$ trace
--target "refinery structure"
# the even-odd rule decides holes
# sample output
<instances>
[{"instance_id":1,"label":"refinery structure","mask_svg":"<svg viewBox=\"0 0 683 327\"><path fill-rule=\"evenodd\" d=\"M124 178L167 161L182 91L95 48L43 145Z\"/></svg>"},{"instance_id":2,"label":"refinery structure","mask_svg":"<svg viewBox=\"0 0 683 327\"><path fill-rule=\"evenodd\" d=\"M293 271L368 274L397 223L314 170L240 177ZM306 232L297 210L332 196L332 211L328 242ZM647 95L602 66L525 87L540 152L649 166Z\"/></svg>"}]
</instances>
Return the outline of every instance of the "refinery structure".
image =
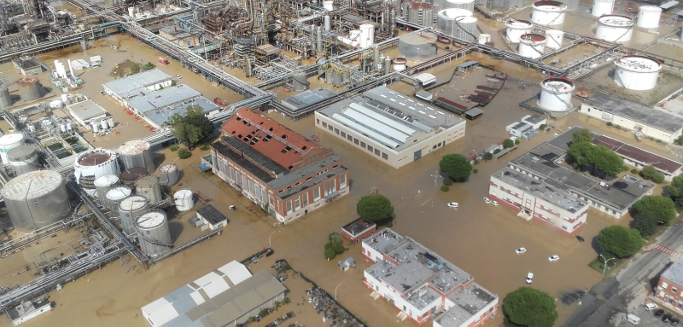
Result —
<instances>
[{"instance_id":1,"label":"refinery structure","mask_svg":"<svg viewBox=\"0 0 683 327\"><path fill-rule=\"evenodd\" d=\"M366 165L381 166L386 174L419 166L448 147L468 151L468 161L498 160L513 149L503 149L502 141L485 149L462 149L482 139L476 120L494 119L493 103L512 89L525 98L507 104L515 108L495 119L508 119L512 110L524 111L524 118L484 125L526 141L567 115L596 118L641 140L643 136L664 144L675 143L683 133L683 58L674 54L683 52L683 12L653 1L627 6L613 0L578 1L466 0L324 0L175 0L153 1L123 0L63 0L58 4L42 0L9 0L0 2L0 62L13 70L0 74L0 193L5 209L0 219L2 258L11 257L48 238L80 233L73 251L26 261L35 278L0 285L0 310L8 312L118 260L130 271L139 266L146 271L173 255L225 232L223 224L203 224L192 216L209 202L220 203L224 193L195 189L191 177L198 173L248 201L251 213L262 212L270 228L282 228L311 222L300 218L324 212L332 201L347 201L355 192L351 177L355 174L341 153L359 153ZM217 133L202 135L205 139L189 142L195 130L179 132L178 121L193 110L207 118ZM192 144L199 164L183 165L177 144ZM498 296L490 295L481 309L493 320ZM173 228L180 221L198 229ZM454 326L441 317L435 325ZM289 124L306 124L308 129L290 128ZM121 39L130 46L121 51ZM530 119L529 110L540 116Z\"/></svg>"}]
</instances>

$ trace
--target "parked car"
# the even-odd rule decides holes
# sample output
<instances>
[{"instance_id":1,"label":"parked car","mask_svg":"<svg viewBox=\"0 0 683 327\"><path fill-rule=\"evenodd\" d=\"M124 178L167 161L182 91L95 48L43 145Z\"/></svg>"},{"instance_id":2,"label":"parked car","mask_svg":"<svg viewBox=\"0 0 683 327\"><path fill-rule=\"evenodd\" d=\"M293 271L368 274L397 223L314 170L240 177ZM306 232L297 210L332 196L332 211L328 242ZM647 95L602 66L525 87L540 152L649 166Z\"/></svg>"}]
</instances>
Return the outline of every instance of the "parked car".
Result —
<instances>
[{"instance_id":1,"label":"parked car","mask_svg":"<svg viewBox=\"0 0 683 327\"><path fill-rule=\"evenodd\" d=\"M557 255L553 255L551 256L547 259L551 262L559 260L561 258Z\"/></svg>"},{"instance_id":2,"label":"parked car","mask_svg":"<svg viewBox=\"0 0 683 327\"><path fill-rule=\"evenodd\" d=\"M657 304L650 302L645 304L645 309L648 311L650 311L658 308Z\"/></svg>"},{"instance_id":3,"label":"parked car","mask_svg":"<svg viewBox=\"0 0 683 327\"><path fill-rule=\"evenodd\" d=\"M581 236L576 236L577 240L579 240L581 242L585 242L585 239Z\"/></svg>"},{"instance_id":4,"label":"parked car","mask_svg":"<svg viewBox=\"0 0 683 327\"><path fill-rule=\"evenodd\" d=\"M235 205L230 205L229 208L234 211L237 211L237 209Z\"/></svg>"},{"instance_id":5,"label":"parked car","mask_svg":"<svg viewBox=\"0 0 683 327\"><path fill-rule=\"evenodd\" d=\"M458 202L450 202L446 205L449 207L454 208L458 208Z\"/></svg>"},{"instance_id":6,"label":"parked car","mask_svg":"<svg viewBox=\"0 0 683 327\"><path fill-rule=\"evenodd\" d=\"M485 203L487 203L487 204L491 203L491 200L487 197L482 198L484 199Z\"/></svg>"},{"instance_id":7,"label":"parked car","mask_svg":"<svg viewBox=\"0 0 683 327\"><path fill-rule=\"evenodd\" d=\"M182 76L178 74L177 76L176 74L176 78L181 79L182 79Z\"/></svg>"},{"instance_id":8,"label":"parked car","mask_svg":"<svg viewBox=\"0 0 683 327\"><path fill-rule=\"evenodd\" d=\"M531 272L529 272L527 276L526 281L527 284L531 284L533 280L534 274Z\"/></svg>"},{"instance_id":9,"label":"parked car","mask_svg":"<svg viewBox=\"0 0 683 327\"><path fill-rule=\"evenodd\" d=\"M657 225L660 226L666 225L665 224L665 222L663 221L657 221Z\"/></svg>"},{"instance_id":10,"label":"parked car","mask_svg":"<svg viewBox=\"0 0 683 327\"><path fill-rule=\"evenodd\" d=\"M524 247L520 247L522 248L519 248L515 250L516 254L521 254L526 252L527 251Z\"/></svg>"},{"instance_id":11,"label":"parked car","mask_svg":"<svg viewBox=\"0 0 683 327\"><path fill-rule=\"evenodd\" d=\"M663 309L659 309L654 312L654 317L658 317L657 318L662 316L663 314L664 316L665 311Z\"/></svg>"},{"instance_id":12,"label":"parked car","mask_svg":"<svg viewBox=\"0 0 683 327\"><path fill-rule=\"evenodd\" d=\"M498 202L496 200L492 200L491 202L494 206L498 206Z\"/></svg>"},{"instance_id":13,"label":"parked car","mask_svg":"<svg viewBox=\"0 0 683 327\"><path fill-rule=\"evenodd\" d=\"M668 323L671 321L672 317L671 315L667 313L668 314L663 315L662 320L663 322Z\"/></svg>"},{"instance_id":14,"label":"parked car","mask_svg":"<svg viewBox=\"0 0 683 327\"><path fill-rule=\"evenodd\" d=\"M673 326L675 326L681 321L677 318L672 317L670 321L670 324Z\"/></svg>"}]
</instances>

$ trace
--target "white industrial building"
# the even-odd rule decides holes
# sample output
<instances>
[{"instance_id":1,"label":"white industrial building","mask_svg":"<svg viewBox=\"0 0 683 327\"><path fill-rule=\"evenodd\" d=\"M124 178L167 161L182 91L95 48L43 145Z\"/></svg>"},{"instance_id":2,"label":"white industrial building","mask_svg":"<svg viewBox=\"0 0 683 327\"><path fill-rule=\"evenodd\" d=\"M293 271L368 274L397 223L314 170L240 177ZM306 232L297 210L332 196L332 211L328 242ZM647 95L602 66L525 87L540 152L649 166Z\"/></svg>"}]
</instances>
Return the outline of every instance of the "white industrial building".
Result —
<instances>
[{"instance_id":1,"label":"white industrial building","mask_svg":"<svg viewBox=\"0 0 683 327\"><path fill-rule=\"evenodd\" d=\"M465 120L449 113L433 108L385 87L378 87L315 112L316 126L339 138L346 140L351 144L394 168L400 168L464 136L466 125Z\"/></svg>"},{"instance_id":2,"label":"white industrial building","mask_svg":"<svg viewBox=\"0 0 683 327\"><path fill-rule=\"evenodd\" d=\"M89 99L84 101L73 104L67 104L67 108L71 116L80 124L85 127L89 127L91 122L98 122L106 118L107 111L101 107L96 103Z\"/></svg>"},{"instance_id":3,"label":"white industrial building","mask_svg":"<svg viewBox=\"0 0 683 327\"><path fill-rule=\"evenodd\" d=\"M142 95L134 97L128 100L125 106L135 114L143 118L147 123L156 128L161 128L175 113L184 114L189 106L199 106L204 114L209 117L219 112L222 109L212 101L202 96L201 93L184 84L180 84Z\"/></svg>"},{"instance_id":4,"label":"white industrial building","mask_svg":"<svg viewBox=\"0 0 683 327\"><path fill-rule=\"evenodd\" d=\"M585 115L606 121L625 129L641 132L645 136L671 143L681 135L683 127L683 118L659 109L646 106L620 98L599 93L587 99L581 106L580 112Z\"/></svg>"},{"instance_id":5,"label":"white industrial building","mask_svg":"<svg viewBox=\"0 0 683 327\"><path fill-rule=\"evenodd\" d=\"M266 271L260 271L253 276L243 264L233 261L203 276L148 304L141 309L144 318L154 327L209 327L235 325L246 322L250 316L258 315L261 309L274 307L274 302L283 300L287 289L274 277Z\"/></svg>"},{"instance_id":6,"label":"white industrial building","mask_svg":"<svg viewBox=\"0 0 683 327\"><path fill-rule=\"evenodd\" d=\"M158 69L152 69L137 74L131 75L121 79L116 80L103 84L104 92L111 96L123 106L128 107L128 101L138 96L143 96L147 93L171 86L172 82L172 77Z\"/></svg>"}]
</instances>

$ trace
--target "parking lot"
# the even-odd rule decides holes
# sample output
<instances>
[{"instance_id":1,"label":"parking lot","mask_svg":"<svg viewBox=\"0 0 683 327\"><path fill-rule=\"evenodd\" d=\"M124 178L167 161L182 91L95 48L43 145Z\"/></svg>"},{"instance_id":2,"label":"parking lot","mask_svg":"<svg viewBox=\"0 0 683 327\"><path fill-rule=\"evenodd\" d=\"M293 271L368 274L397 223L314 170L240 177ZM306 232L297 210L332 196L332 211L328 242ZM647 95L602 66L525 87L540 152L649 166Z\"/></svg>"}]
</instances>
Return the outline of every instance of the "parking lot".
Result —
<instances>
[{"instance_id":1,"label":"parking lot","mask_svg":"<svg viewBox=\"0 0 683 327\"><path fill-rule=\"evenodd\" d=\"M673 314L673 312L667 308L663 308L660 304L657 308L648 311L645 305L637 305L633 311L627 312L636 316L641 319L640 320L639 326L662 326L681 325L683 326L680 322L676 324L669 323L665 323L662 319L663 316L667 314L671 315L673 319L681 320L680 316ZM620 315L622 320L617 322L616 326L621 326L625 327L634 325L625 320L626 314ZM657 317L656 318L655 314L658 310L662 310L665 312Z\"/></svg>"}]
</instances>

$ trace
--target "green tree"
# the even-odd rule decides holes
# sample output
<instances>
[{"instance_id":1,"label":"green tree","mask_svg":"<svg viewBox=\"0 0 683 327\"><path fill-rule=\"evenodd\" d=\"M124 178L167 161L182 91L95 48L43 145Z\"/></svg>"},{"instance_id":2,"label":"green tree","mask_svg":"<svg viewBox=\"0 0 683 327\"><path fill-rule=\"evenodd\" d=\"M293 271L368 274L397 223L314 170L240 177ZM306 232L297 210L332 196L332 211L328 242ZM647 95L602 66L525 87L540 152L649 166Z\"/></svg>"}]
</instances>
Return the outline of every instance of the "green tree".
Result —
<instances>
[{"instance_id":1,"label":"green tree","mask_svg":"<svg viewBox=\"0 0 683 327\"><path fill-rule=\"evenodd\" d=\"M567 152L568 155L573 158L576 164L580 166L590 166L608 175L615 176L621 172L624 165L622 158L602 145L593 145L592 143L584 142L573 143Z\"/></svg>"},{"instance_id":2,"label":"green tree","mask_svg":"<svg viewBox=\"0 0 683 327\"><path fill-rule=\"evenodd\" d=\"M140 72L140 65L136 63L133 63L131 67L131 74L136 74Z\"/></svg>"},{"instance_id":3,"label":"green tree","mask_svg":"<svg viewBox=\"0 0 683 327\"><path fill-rule=\"evenodd\" d=\"M269 313L267 308L266 310L265 308L263 309L259 312L259 316L262 318L266 317Z\"/></svg>"},{"instance_id":4,"label":"green tree","mask_svg":"<svg viewBox=\"0 0 683 327\"><path fill-rule=\"evenodd\" d=\"M640 250L644 244L644 242L639 231L635 229L617 225L604 228L600 231L597 240L602 251L611 253L621 258L632 256Z\"/></svg>"},{"instance_id":5,"label":"green tree","mask_svg":"<svg viewBox=\"0 0 683 327\"><path fill-rule=\"evenodd\" d=\"M443 183L443 185L447 186L451 186L453 184L453 180L449 178L444 178Z\"/></svg>"},{"instance_id":6,"label":"green tree","mask_svg":"<svg viewBox=\"0 0 683 327\"><path fill-rule=\"evenodd\" d=\"M445 185L443 186L439 189L443 192L448 192L450 188L448 188L450 187Z\"/></svg>"},{"instance_id":7,"label":"green tree","mask_svg":"<svg viewBox=\"0 0 683 327\"><path fill-rule=\"evenodd\" d=\"M654 221L663 221L667 223L673 219L676 215L675 204L671 198L658 195L648 195L650 196L645 196L639 200L634 204L634 210L637 215L644 216Z\"/></svg>"},{"instance_id":8,"label":"green tree","mask_svg":"<svg viewBox=\"0 0 683 327\"><path fill-rule=\"evenodd\" d=\"M324 255L326 259L331 260L335 258L336 257L336 253L332 247L332 243L327 243L324 248Z\"/></svg>"},{"instance_id":9,"label":"green tree","mask_svg":"<svg viewBox=\"0 0 683 327\"><path fill-rule=\"evenodd\" d=\"M572 138L573 143L581 143L583 142L592 143L593 139L593 134L590 130L586 129L579 129L573 133Z\"/></svg>"},{"instance_id":10,"label":"green tree","mask_svg":"<svg viewBox=\"0 0 683 327\"><path fill-rule=\"evenodd\" d=\"M191 157L192 154L191 151L186 148L183 148L178 151L178 157L181 159L186 159L190 157Z\"/></svg>"},{"instance_id":11,"label":"green tree","mask_svg":"<svg viewBox=\"0 0 683 327\"><path fill-rule=\"evenodd\" d=\"M665 177L663 173L660 172L653 167L651 166L647 166L642 169L639 175L645 179L650 180L654 182L659 184L664 182Z\"/></svg>"},{"instance_id":12,"label":"green tree","mask_svg":"<svg viewBox=\"0 0 683 327\"><path fill-rule=\"evenodd\" d=\"M176 80L172 80L170 87L171 86L176 86L177 84Z\"/></svg>"},{"instance_id":13,"label":"green tree","mask_svg":"<svg viewBox=\"0 0 683 327\"><path fill-rule=\"evenodd\" d=\"M514 326L537 327L552 327L559 316L557 315L555 299L546 293L536 289L528 287L522 287L506 295L503 304L506 323Z\"/></svg>"},{"instance_id":14,"label":"green tree","mask_svg":"<svg viewBox=\"0 0 683 327\"><path fill-rule=\"evenodd\" d=\"M439 164L440 169L446 173L455 181L464 181L470 176L472 169L471 165L467 158L462 155L458 154L449 154L444 156L443 156Z\"/></svg>"},{"instance_id":15,"label":"green tree","mask_svg":"<svg viewBox=\"0 0 683 327\"><path fill-rule=\"evenodd\" d=\"M345 250L343 244L339 243L332 243L331 249L332 248L333 252L334 251L336 255L338 255L342 254Z\"/></svg>"},{"instance_id":16,"label":"green tree","mask_svg":"<svg viewBox=\"0 0 683 327\"><path fill-rule=\"evenodd\" d=\"M683 207L683 176L678 176L674 177L670 184L666 187L666 191L678 207Z\"/></svg>"},{"instance_id":17,"label":"green tree","mask_svg":"<svg viewBox=\"0 0 683 327\"><path fill-rule=\"evenodd\" d=\"M149 62L148 62L146 63L140 67L142 68L140 69L147 71L145 70L149 70L156 67L155 66L153 63Z\"/></svg>"},{"instance_id":18,"label":"green tree","mask_svg":"<svg viewBox=\"0 0 683 327\"><path fill-rule=\"evenodd\" d=\"M491 160L493 158L493 154L489 152L486 152L484 155L484 160Z\"/></svg>"},{"instance_id":19,"label":"green tree","mask_svg":"<svg viewBox=\"0 0 683 327\"><path fill-rule=\"evenodd\" d=\"M336 232L333 232L328 236L329 242L334 243L342 243L342 238L340 234Z\"/></svg>"},{"instance_id":20,"label":"green tree","mask_svg":"<svg viewBox=\"0 0 683 327\"><path fill-rule=\"evenodd\" d=\"M644 215L635 215L634 219L631 221L629 226L639 231L642 236L649 236L653 235L656 231L656 222L651 218Z\"/></svg>"},{"instance_id":21,"label":"green tree","mask_svg":"<svg viewBox=\"0 0 683 327\"><path fill-rule=\"evenodd\" d=\"M504 149L511 148L514 146L514 142L510 139L506 139L505 141L504 139L503 145Z\"/></svg>"},{"instance_id":22,"label":"green tree","mask_svg":"<svg viewBox=\"0 0 683 327\"><path fill-rule=\"evenodd\" d=\"M197 105L192 105L187 108L185 115L174 114L167 123L168 125L172 126L174 135L180 142L184 142L191 148L192 146L211 134L213 130L214 125L204 114L201 107Z\"/></svg>"},{"instance_id":23,"label":"green tree","mask_svg":"<svg viewBox=\"0 0 683 327\"><path fill-rule=\"evenodd\" d=\"M582 142L580 143L573 143L568 150L567 153L574 161L577 165L582 166L587 166L592 163L589 158L589 154L593 146L592 143Z\"/></svg>"},{"instance_id":24,"label":"green tree","mask_svg":"<svg viewBox=\"0 0 683 327\"><path fill-rule=\"evenodd\" d=\"M367 222L376 222L384 220L391 217L394 212L394 208L388 198L380 194L376 194L374 195L368 195L361 197L357 204L357 214Z\"/></svg>"}]
</instances>

